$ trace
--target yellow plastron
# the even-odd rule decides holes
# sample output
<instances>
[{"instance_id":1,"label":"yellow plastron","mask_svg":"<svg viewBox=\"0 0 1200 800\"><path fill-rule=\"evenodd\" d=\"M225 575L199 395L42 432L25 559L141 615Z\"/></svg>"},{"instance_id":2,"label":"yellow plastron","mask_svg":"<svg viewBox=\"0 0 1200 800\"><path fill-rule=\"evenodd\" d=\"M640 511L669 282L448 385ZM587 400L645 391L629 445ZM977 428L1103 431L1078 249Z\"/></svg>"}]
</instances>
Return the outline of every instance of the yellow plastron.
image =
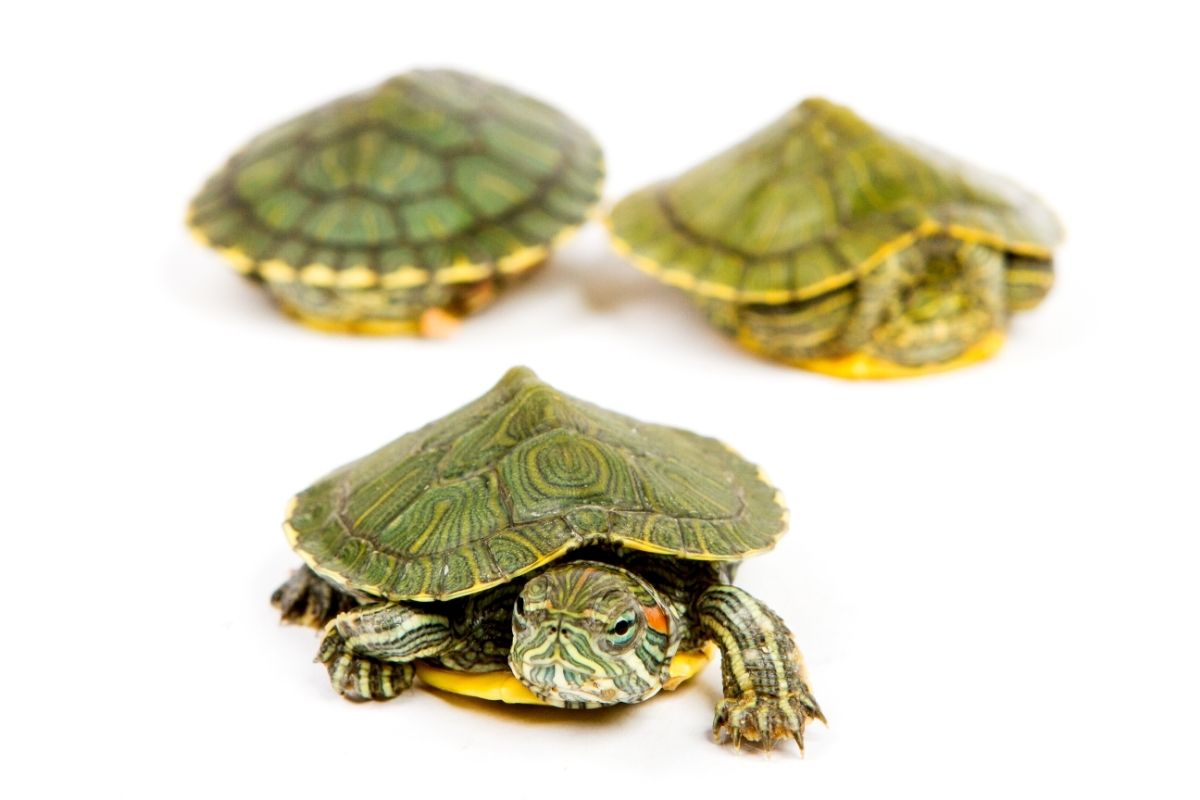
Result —
<instances>
[{"instance_id":1,"label":"yellow plastron","mask_svg":"<svg viewBox=\"0 0 1200 800\"><path fill-rule=\"evenodd\" d=\"M498 671L478 673L459 672L438 667L422 662L416 662L416 673L423 682L437 689L462 695L513 704L550 705L534 695L510 671ZM672 691L685 681L699 673L715 655L716 646L707 642L702 649L678 654L671 660L669 678L662 688Z\"/></svg>"},{"instance_id":2,"label":"yellow plastron","mask_svg":"<svg viewBox=\"0 0 1200 800\"><path fill-rule=\"evenodd\" d=\"M378 319L342 320L310 315L284 304L282 309L286 314L310 329L328 333L353 334L371 336L414 335L421 334L421 326L417 320L405 319L398 320Z\"/></svg>"},{"instance_id":3,"label":"yellow plastron","mask_svg":"<svg viewBox=\"0 0 1200 800\"><path fill-rule=\"evenodd\" d=\"M920 376L952 370L988 359L1000 349L1005 339L1003 332L992 331L957 357L943 362L938 362L915 367L902 365L859 352L836 358L801 360L793 362L795 366L816 372L847 379L888 379Z\"/></svg>"}]
</instances>

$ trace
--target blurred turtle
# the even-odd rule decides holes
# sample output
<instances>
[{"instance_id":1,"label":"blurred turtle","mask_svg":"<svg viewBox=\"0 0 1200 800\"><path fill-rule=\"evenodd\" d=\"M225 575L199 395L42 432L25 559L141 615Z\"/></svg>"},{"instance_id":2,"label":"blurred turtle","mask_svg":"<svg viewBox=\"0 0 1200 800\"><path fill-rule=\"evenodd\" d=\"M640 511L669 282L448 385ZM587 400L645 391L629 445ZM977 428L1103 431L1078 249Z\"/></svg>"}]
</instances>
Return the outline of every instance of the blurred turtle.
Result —
<instances>
[{"instance_id":1,"label":"blurred turtle","mask_svg":"<svg viewBox=\"0 0 1200 800\"><path fill-rule=\"evenodd\" d=\"M415 71L391 79L372 90L338 99L273 128L253 139L205 184L190 206L188 223L197 237L226 256L237 270L263 284L288 314L318 329L364 333L444 333L463 316L488 304L500 290L545 262L552 245L579 226L598 199L604 170L600 148L588 132L553 108L495 83L452 71Z\"/></svg>"},{"instance_id":2,"label":"blurred turtle","mask_svg":"<svg viewBox=\"0 0 1200 800\"><path fill-rule=\"evenodd\" d=\"M1052 286L1052 249L1062 237L1056 218L1038 199L1008 182L983 173L924 146L883 133L843 106L811 98L750 138L675 178L634 192L614 206L609 222L617 247L646 272L691 294L710 319L750 350L792 365L849 378L902 377L950 369L991 356L1000 347L1010 314L1037 306Z\"/></svg>"}]
</instances>

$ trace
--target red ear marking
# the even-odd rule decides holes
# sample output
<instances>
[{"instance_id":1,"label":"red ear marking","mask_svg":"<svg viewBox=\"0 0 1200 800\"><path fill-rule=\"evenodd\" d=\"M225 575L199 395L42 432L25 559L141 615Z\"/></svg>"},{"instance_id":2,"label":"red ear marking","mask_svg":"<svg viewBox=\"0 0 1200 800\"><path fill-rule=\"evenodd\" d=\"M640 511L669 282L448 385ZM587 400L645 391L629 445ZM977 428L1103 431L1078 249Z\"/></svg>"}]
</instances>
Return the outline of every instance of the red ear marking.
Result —
<instances>
[{"instance_id":1,"label":"red ear marking","mask_svg":"<svg viewBox=\"0 0 1200 800\"><path fill-rule=\"evenodd\" d=\"M664 635L669 635L669 620L667 616L661 608L657 606L643 607L645 619L650 628Z\"/></svg>"}]
</instances>

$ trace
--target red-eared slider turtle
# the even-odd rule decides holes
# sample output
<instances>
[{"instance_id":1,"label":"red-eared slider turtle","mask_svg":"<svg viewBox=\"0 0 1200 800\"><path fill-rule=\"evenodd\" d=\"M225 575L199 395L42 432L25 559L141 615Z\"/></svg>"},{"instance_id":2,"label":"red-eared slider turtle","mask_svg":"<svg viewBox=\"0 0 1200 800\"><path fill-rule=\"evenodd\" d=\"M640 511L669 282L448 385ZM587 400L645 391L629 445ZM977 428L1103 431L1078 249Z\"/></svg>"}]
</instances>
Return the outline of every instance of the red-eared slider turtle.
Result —
<instances>
[{"instance_id":1,"label":"red-eared slider turtle","mask_svg":"<svg viewBox=\"0 0 1200 800\"><path fill-rule=\"evenodd\" d=\"M222 252L239 271L263 283L287 313L316 328L365 333L438 333L491 300L500 289L544 262L552 245L582 222L598 197L604 169L599 146L587 131L553 108L497 84L452 71L416 71L390 79L373 90L338 99L269 130L252 140L207 182L191 204L188 223L198 238Z\"/></svg>"},{"instance_id":2,"label":"red-eared slider turtle","mask_svg":"<svg viewBox=\"0 0 1200 800\"><path fill-rule=\"evenodd\" d=\"M1009 314L1036 306L1051 288L1052 250L1062 236L1056 218L1040 201L1018 188L925 147L881 132L846 108L811 98L750 138L676 178L640 190L615 205L609 221L617 246L645 271L692 294L711 320L752 351L798 366L850 378L900 377L948 369L988 357L1000 346Z\"/></svg>"},{"instance_id":3,"label":"red-eared slider turtle","mask_svg":"<svg viewBox=\"0 0 1200 800\"><path fill-rule=\"evenodd\" d=\"M285 526L290 543L307 564L273 595L286 620L324 626L318 658L327 667L334 689L350 700L388 700L411 686L415 674L442 688L517 702L530 701L575 709L644 701L693 671L707 642L722 650L724 697L716 711L714 734L770 746L781 737L802 742L805 720L823 717L809 689L800 652L779 616L731 582L739 560L770 549L785 530L786 514L778 492L757 469L718 441L678 429L643 423L561 394L524 368L514 368L482 398L324 477L292 501Z\"/></svg>"}]
</instances>

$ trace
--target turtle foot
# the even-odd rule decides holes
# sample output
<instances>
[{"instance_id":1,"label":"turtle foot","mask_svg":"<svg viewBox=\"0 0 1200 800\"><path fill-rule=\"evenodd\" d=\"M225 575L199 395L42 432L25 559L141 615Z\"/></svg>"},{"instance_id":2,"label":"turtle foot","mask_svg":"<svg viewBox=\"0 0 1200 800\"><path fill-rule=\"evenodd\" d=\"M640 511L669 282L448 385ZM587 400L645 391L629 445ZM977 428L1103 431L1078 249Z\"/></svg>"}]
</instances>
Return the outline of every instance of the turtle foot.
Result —
<instances>
[{"instance_id":1,"label":"turtle foot","mask_svg":"<svg viewBox=\"0 0 1200 800\"><path fill-rule=\"evenodd\" d=\"M358 605L354 598L338 590L315 574L311 569L306 566L294 571L290 578L272 593L271 604L280 610L282 622L304 625L319 629L340 613Z\"/></svg>"},{"instance_id":2,"label":"turtle foot","mask_svg":"<svg viewBox=\"0 0 1200 800\"><path fill-rule=\"evenodd\" d=\"M788 738L794 739L803 754L804 748L803 734L806 722L811 719L826 721L819 707L806 686L802 684L798 691L779 697L748 692L736 697L727 697L718 704L713 726L713 736L719 743L728 738L737 749L744 742L749 742L767 750L772 749L776 741Z\"/></svg>"},{"instance_id":3,"label":"turtle foot","mask_svg":"<svg viewBox=\"0 0 1200 800\"><path fill-rule=\"evenodd\" d=\"M355 654L350 649L334 624L328 624L316 660L327 667L332 687L344 698L356 702L389 700L412 686L414 673L414 665L404 662L387 662Z\"/></svg>"}]
</instances>

